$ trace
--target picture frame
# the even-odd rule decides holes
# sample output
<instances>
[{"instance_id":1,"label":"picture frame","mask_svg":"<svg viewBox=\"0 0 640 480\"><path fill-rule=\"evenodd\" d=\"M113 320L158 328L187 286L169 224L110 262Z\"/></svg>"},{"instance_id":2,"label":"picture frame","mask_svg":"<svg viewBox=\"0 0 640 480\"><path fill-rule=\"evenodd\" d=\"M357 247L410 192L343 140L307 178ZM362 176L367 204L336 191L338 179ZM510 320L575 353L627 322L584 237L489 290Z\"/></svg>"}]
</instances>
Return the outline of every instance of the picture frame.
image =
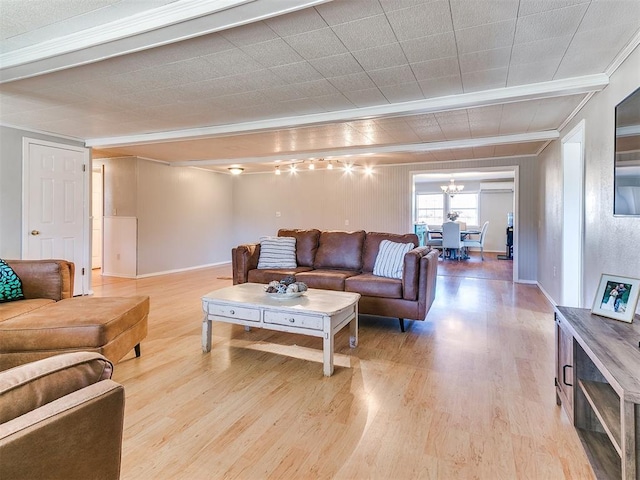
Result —
<instances>
[{"instance_id":1,"label":"picture frame","mask_svg":"<svg viewBox=\"0 0 640 480\"><path fill-rule=\"evenodd\" d=\"M602 274L594 300L591 312L594 314L629 323L633 321L638 301L640 290L640 279L607 274Z\"/></svg>"}]
</instances>

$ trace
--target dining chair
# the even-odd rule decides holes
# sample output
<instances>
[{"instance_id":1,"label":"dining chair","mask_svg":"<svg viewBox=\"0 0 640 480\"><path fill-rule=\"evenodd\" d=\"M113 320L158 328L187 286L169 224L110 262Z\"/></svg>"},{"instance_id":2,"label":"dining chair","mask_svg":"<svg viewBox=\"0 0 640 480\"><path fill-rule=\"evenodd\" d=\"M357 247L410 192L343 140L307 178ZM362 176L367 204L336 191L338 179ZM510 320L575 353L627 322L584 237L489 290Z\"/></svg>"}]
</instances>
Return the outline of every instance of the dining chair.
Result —
<instances>
[{"instance_id":1,"label":"dining chair","mask_svg":"<svg viewBox=\"0 0 640 480\"><path fill-rule=\"evenodd\" d=\"M482 227L479 239L477 240L471 239L463 241L464 248L468 249L469 247L473 247L480 248L481 254L481 259L484 260L483 251L486 233L488 228L489 221L485 221Z\"/></svg>"},{"instance_id":2,"label":"dining chair","mask_svg":"<svg viewBox=\"0 0 640 480\"><path fill-rule=\"evenodd\" d=\"M454 258L461 259L460 251L463 247L463 243L461 239L460 228L460 224L455 222L445 222L442 227L443 232L442 237L442 246L450 258L453 252Z\"/></svg>"},{"instance_id":3,"label":"dining chair","mask_svg":"<svg viewBox=\"0 0 640 480\"><path fill-rule=\"evenodd\" d=\"M442 248L443 244L442 235L438 233L437 234L430 230L429 226L426 224L426 245L435 248Z\"/></svg>"}]
</instances>

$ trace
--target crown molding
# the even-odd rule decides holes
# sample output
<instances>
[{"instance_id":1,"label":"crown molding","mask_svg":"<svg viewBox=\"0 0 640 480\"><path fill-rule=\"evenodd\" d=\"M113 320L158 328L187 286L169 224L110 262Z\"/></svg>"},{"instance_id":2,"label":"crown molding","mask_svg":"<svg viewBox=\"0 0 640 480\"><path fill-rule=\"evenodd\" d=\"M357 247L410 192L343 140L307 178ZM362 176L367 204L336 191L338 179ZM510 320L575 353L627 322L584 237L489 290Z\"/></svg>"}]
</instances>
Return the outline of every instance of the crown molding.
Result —
<instances>
[{"instance_id":1,"label":"crown molding","mask_svg":"<svg viewBox=\"0 0 640 480\"><path fill-rule=\"evenodd\" d=\"M316 159L322 158L326 159L340 157L369 156L377 154L402 153L414 153L453 149L469 148L510 144L538 142L558 139L560 133L556 130L488 137L465 139L437 142L404 144L373 147L369 146L342 149L319 151L302 151L291 154L275 155L259 157L253 157L172 162L170 166L207 166L237 164L266 163L279 161L290 162L295 160Z\"/></svg>"},{"instance_id":2,"label":"crown molding","mask_svg":"<svg viewBox=\"0 0 640 480\"><path fill-rule=\"evenodd\" d=\"M613 74L627 58L640 44L640 29L628 44L624 47L605 71L605 74L611 77Z\"/></svg>"},{"instance_id":3,"label":"crown molding","mask_svg":"<svg viewBox=\"0 0 640 480\"><path fill-rule=\"evenodd\" d=\"M279 0L275 2L271 0L180 0L115 21L93 27L29 46L0 54L0 84L87 64L180 41L281 15L332 0Z\"/></svg>"},{"instance_id":4,"label":"crown molding","mask_svg":"<svg viewBox=\"0 0 640 480\"><path fill-rule=\"evenodd\" d=\"M5 123L0 122L0 127L9 128L26 132L49 136L50 137L54 137L57 139L63 139L77 142L82 144L85 140L82 138L66 135L54 133L48 131L30 128L22 126Z\"/></svg>"}]
</instances>

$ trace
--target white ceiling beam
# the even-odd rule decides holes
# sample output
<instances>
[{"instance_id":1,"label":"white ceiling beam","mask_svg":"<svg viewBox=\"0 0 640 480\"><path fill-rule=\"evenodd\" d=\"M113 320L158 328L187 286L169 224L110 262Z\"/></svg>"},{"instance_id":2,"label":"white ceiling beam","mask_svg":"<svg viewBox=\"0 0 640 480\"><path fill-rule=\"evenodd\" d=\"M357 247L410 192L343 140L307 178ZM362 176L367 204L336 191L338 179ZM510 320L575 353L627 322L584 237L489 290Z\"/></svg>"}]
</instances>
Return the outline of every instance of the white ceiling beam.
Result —
<instances>
[{"instance_id":1,"label":"white ceiling beam","mask_svg":"<svg viewBox=\"0 0 640 480\"><path fill-rule=\"evenodd\" d=\"M222 125L136 135L86 139L86 145L90 147L106 147L125 146L204 138L210 138L281 129L294 128L338 122L346 122L360 120L423 114L517 102L593 92L602 90L609 82L609 77L603 73L585 76L544 82L420 100L322 113Z\"/></svg>"},{"instance_id":2,"label":"white ceiling beam","mask_svg":"<svg viewBox=\"0 0 640 480\"><path fill-rule=\"evenodd\" d=\"M0 54L0 84L87 64L176 42L285 14L333 0L280 0L276 2L272 0L179 0L154 9L145 11L122 19Z\"/></svg>"},{"instance_id":3,"label":"white ceiling beam","mask_svg":"<svg viewBox=\"0 0 640 480\"><path fill-rule=\"evenodd\" d=\"M268 163L280 161L285 162L310 159L363 156L369 156L379 154L402 153L413 153L468 148L535 142L554 140L559 138L559 132L555 130L489 137L464 139L438 142L377 146L368 146L322 151L301 151L294 154L273 155L269 156L237 158L171 162L171 166L207 166L237 164Z\"/></svg>"}]
</instances>

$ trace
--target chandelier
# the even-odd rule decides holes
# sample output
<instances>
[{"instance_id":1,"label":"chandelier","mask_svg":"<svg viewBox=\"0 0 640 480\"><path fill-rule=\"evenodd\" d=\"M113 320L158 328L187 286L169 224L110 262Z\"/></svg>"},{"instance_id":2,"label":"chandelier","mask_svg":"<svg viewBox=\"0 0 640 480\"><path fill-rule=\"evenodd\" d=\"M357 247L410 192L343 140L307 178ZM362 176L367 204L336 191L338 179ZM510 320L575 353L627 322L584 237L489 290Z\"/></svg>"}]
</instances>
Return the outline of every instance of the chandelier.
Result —
<instances>
[{"instance_id":1,"label":"chandelier","mask_svg":"<svg viewBox=\"0 0 640 480\"><path fill-rule=\"evenodd\" d=\"M441 185L441 187L442 191L452 197L456 194L460 192L464 189L464 185L456 185L453 178L451 178L450 183L446 185Z\"/></svg>"}]
</instances>

